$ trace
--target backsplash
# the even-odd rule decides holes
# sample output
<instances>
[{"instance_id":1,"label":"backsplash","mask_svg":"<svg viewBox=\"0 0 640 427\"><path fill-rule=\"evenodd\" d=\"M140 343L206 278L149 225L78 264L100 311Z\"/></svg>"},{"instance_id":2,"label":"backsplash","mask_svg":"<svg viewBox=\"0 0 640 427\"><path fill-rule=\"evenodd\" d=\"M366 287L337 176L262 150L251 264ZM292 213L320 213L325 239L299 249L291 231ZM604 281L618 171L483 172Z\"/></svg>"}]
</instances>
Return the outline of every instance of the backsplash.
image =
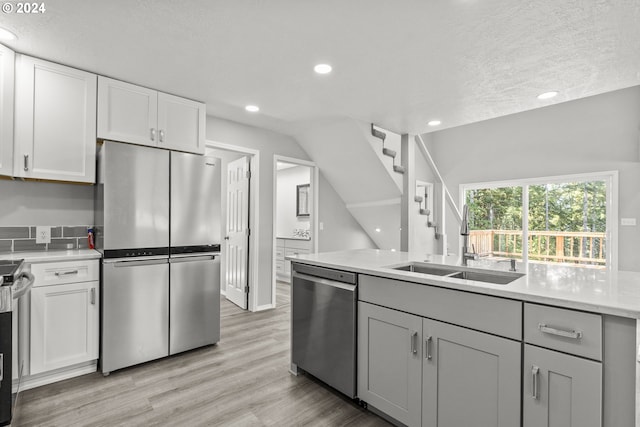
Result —
<instances>
[{"instance_id":1,"label":"backsplash","mask_svg":"<svg viewBox=\"0 0 640 427\"><path fill-rule=\"evenodd\" d=\"M84 249L88 248L87 229L92 226L85 225L81 226L51 226L51 242L47 244L42 244L36 243L36 226L0 227L0 252L8 252L41 251L54 250L77 249Z\"/></svg>"}]
</instances>

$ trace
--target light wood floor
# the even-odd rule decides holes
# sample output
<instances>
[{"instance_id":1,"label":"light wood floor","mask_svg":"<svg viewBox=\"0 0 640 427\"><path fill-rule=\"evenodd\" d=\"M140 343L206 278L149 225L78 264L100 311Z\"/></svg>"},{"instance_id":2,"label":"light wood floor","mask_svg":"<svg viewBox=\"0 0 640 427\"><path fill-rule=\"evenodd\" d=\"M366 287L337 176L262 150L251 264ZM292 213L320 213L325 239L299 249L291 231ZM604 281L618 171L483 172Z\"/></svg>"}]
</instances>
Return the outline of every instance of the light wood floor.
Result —
<instances>
[{"instance_id":1,"label":"light wood floor","mask_svg":"<svg viewBox=\"0 0 640 427\"><path fill-rule=\"evenodd\" d=\"M389 426L385 421L306 376L293 376L288 372L290 339L289 316L290 312L289 285L280 283L277 287L277 309L256 313L244 312L222 298L221 305L221 340L218 344L128 369L117 371L106 377L96 373L26 391L20 394L20 404L12 426L201 426Z\"/></svg>"}]
</instances>

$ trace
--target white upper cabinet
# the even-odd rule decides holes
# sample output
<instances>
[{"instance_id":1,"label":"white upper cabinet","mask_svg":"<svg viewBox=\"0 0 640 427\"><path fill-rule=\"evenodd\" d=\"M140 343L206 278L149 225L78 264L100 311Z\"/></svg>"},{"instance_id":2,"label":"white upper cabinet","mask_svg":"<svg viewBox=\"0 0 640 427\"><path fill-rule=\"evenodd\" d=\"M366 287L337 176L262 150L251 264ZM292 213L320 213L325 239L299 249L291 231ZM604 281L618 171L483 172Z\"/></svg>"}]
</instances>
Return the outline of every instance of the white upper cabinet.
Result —
<instances>
[{"instance_id":1,"label":"white upper cabinet","mask_svg":"<svg viewBox=\"0 0 640 427\"><path fill-rule=\"evenodd\" d=\"M8 176L12 176L13 172L13 124L14 118L14 69L15 55L13 51L1 45L0 46L0 175Z\"/></svg>"},{"instance_id":2,"label":"white upper cabinet","mask_svg":"<svg viewBox=\"0 0 640 427\"><path fill-rule=\"evenodd\" d=\"M98 138L132 143L200 154L204 154L206 105L202 103L171 95L104 77L99 77L98 92Z\"/></svg>"},{"instance_id":3,"label":"white upper cabinet","mask_svg":"<svg viewBox=\"0 0 640 427\"><path fill-rule=\"evenodd\" d=\"M123 141L142 145L157 146L157 92L153 90L112 79L100 76L98 80L98 127L97 134L98 138L119 141Z\"/></svg>"},{"instance_id":4,"label":"white upper cabinet","mask_svg":"<svg viewBox=\"0 0 640 427\"><path fill-rule=\"evenodd\" d=\"M205 114L206 106L202 103L159 92L158 95L158 114L159 146L165 148L176 150L204 154L205 128Z\"/></svg>"},{"instance_id":5,"label":"white upper cabinet","mask_svg":"<svg viewBox=\"0 0 640 427\"><path fill-rule=\"evenodd\" d=\"M18 54L16 58L14 175L18 177L89 183L95 183L96 119L96 98L97 76L93 74L57 64Z\"/></svg>"}]
</instances>

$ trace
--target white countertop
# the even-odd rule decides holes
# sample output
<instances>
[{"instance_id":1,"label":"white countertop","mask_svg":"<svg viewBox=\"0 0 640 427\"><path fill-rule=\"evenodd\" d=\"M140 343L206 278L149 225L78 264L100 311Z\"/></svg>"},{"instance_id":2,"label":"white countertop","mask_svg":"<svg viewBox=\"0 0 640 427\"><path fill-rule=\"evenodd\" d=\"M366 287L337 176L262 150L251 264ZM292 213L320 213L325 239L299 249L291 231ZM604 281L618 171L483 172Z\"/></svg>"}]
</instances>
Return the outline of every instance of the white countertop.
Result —
<instances>
[{"instance_id":1,"label":"white countertop","mask_svg":"<svg viewBox=\"0 0 640 427\"><path fill-rule=\"evenodd\" d=\"M101 258L101 253L92 249L78 249L74 250L60 250L42 251L20 252L0 252L0 259L14 260L19 259L24 259L26 263L60 261L90 259L97 259Z\"/></svg>"},{"instance_id":2,"label":"white countertop","mask_svg":"<svg viewBox=\"0 0 640 427\"><path fill-rule=\"evenodd\" d=\"M526 275L506 285L499 285L391 269L386 267L413 261L428 262L433 264L460 265L459 258L403 252L395 252L383 250L365 249L291 256L287 259L309 264L436 286L545 304L562 307L640 319L640 273L625 271L608 271L594 268L530 263L525 272L520 265L518 271ZM489 263L485 260L469 261L469 267L486 269ZM509 270L509 262L490 265L495 269Z\"/></svg>"}]
</instances>

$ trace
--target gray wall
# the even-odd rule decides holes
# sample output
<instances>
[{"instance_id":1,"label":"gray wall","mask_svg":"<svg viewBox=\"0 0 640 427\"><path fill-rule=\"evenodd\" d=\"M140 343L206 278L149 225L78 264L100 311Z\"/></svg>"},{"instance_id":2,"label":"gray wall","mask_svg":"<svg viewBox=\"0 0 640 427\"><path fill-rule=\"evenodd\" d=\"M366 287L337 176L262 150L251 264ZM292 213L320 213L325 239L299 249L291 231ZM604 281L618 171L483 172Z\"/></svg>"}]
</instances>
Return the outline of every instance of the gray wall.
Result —
<instances>
[{"instance_id":1,"label":"gray wall","mask_svg":"<svg viewBox=\"0 0 640 427\"><path fill-rule=\"evenodd\" d=\"M259 240L257 249L260 255L258 277L258 306L269 304L271 300L272 254L274 233L273 226L273 191L274 155L286 156L306 160L310 159L296 141L290 136L226 120L207 116L207 140L249 148L260 151L260 191L259 200L260 217L257 224L260 229ZM319 189L320 208L318 221L324 222L324 231L320 231L318 238L319 251L360 247L372 247L369 239L361 228L346 210L344 203L327 181L321 178Z\"/></svg>"},{"instance_id":2,"label":"gray wall","mask_svg":"<svg viewBox=\"0 0 640 427\"><path fill-rule=\"evenodd\" d=\"M425 138L436 163L452 195L458 201L459 184L615 170L619 170L619 216L637 218L640 222L640 86L626 89L477 123L427 134ZM619 226L618 256L620 269L640 271L637 252L640 247L640 227ZM450 251L457 252L459 224L448 210L447 229Z\"/></svg>"},{"instance_id":3,"label":"gray wall","mask_svg":"<svg viewBox=\"0 0 640 427\"><path fill-rule=\"evenodd\" d=\"M94 187L90 185L67 184L43 182L0 180L0 226L54 225L93 224L94 220L93 212L94 208Z\"/></svg>"}]
</instances>

